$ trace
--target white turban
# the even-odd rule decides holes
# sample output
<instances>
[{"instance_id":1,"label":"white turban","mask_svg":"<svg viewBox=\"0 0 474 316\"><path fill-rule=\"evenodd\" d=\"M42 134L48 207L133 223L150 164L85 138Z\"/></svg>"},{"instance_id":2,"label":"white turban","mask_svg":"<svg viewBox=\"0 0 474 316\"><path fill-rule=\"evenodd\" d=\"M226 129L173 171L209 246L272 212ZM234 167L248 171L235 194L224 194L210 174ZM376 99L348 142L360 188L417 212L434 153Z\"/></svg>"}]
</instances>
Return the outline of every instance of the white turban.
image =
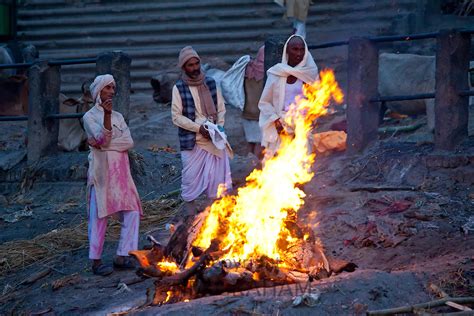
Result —
<instances>
[{"instance_id":1,"label":"white turban","mask_svg":"<svg viewBox=\"0 0 474 316\"><path fill-rule=\"evenodd\" d=\"M90 87L90 91L95 104L99 104L99 106L102 102L100 98L100 93L104 87L112 83L113 83L115 87L115 81L112 75L108 74L103 74L105 75L101 75L97 76L93 82Z\"/></svg>"}]
</instances>

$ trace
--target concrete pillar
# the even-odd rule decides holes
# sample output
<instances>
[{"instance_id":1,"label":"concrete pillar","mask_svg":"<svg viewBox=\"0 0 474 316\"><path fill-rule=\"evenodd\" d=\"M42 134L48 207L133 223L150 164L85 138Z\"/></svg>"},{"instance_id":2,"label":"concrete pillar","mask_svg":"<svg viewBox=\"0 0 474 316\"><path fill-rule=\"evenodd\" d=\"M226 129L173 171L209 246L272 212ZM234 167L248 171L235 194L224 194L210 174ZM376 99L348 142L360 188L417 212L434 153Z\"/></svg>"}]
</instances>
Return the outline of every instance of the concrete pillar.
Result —
<instances>
[{"instance_id":1,"label":"concrete pillar","mask_svg":"<svg viewBox=\"0 0 474 316\"><path fill-rule=\"evenodd\" d=\"M38 161L41 157L54 152L57 150L57 146L59 126L59 121L54 119L48 119L47 116L59 112L59 98L61 78L60 73L60 66L49 67L46 62L34 64L28 71L29 88L28 125L28 135L27 156L28 164L32 164Z\"/></svg>"},{"instance_id":2,"label":"concrete pillar","mask_svg":"<svg viewBox=\"0 0 474 316\"><path fill-rule=\"evenodd\" d=\"M468 77L469 65L470 35L451 30L447 31L440 31L437 40L436 69L435 117L435 149L450 150L460 143L464 138L468 136L469 96L459 96L458 91L469 89Z\"/></svg>"},{"instance_id":3,"label":"concrete pillar","mask_svg":"<svg viewBox=\"0 0 474 316\"><path fill-rule=\"evenodd\" d=\"M281 62L282 60L283 48L286 41L289 38L285 36L270 36L265 42L264 62L265 76L266 81L266 74L267 70L276 64Z\"/></svg>"},{"instance_id":4,"label":"concrete pillar","mask_svg":"<svg viewBox=\"0 0 474 316\"><path fill-rule=\"evenodd\" d=\"M114 109L122 114L128 123L130 100L130 91L131 87L130 72L131 58L126 54L120 51L101 53L97 58L96 67L96 75L109 74L113 75L116 82L116 94L113 100L113 105Z\"/></svg>"},{"instance_id":5,"label":"concrete pillar","mask_svg":"<svg viewBox=\"0 0 474 316\"><path fill-rule=\"evenodd\" d=\"M377 132L379 124L379 103L370 103L369 100L378 95L378 49L376 44L365 38L352 38L349 40L348 55L348 78L347 101L347 128L348 136L347 140L348 152L351 154L363 151L369 143L377 139Z\"/></svg>"}]
</instances>

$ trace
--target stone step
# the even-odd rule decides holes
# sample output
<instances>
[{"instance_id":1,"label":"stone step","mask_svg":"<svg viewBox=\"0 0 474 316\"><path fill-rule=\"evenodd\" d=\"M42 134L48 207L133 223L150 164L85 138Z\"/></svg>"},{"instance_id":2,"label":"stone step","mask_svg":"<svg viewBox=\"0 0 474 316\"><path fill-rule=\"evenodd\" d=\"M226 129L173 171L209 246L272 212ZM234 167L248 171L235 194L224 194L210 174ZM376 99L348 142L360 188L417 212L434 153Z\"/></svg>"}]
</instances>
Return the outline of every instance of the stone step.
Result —
<instances>
[{"instance_id":1,"label":"stone step","mask_svg":"<svg viewBox=\"0 0 474 316\"><path fill-rule=\"evenodd\" d=\"M124 12L122 15L113 8L101 10L94 10L94 15L83 14L79 9L76 15L70 16L62 16L42 17L40 20L36 19L20 19L18 22L18 27L20 31L27 30L32 30L37 31L60 26L64 30L81 26L88 29L92 24L96 30L102 27L118 26L122 27L127 26L135 26L140 23L146 27L155 23L162 25L183 25L193 22L205 24L209 21L225 20L224 25L231 20L248 21L254 19L271 18L280 19L283 13L283 9L276 5L269 5L258 8L254 8L240 5L238 6L225 6L221 9L215 10L210 14L208 9L205 8L199 11L194 11L186 9L175 12L164 12L160 10L156 11L152 9L142 13ZM348 13L353 17L358 17L357 12L368 14L375 11L387 13L394 12L392 4L386 2L378 3L371 1L340 3L312 6L309 14L309 18L317 16L324 17L331 17L336 20L339 14ZM395 13L400 13L412 9L412 7L406 4L397 5ZM97 14L101 15L101 19L97 19Z\"/></svg>"},{"instance_id":2,"label":"stone step","mask_svg":"<svg viewBox=\"0 0 474 316\"><path fill-rule=\"evenodd\" d=\"M111 5L115 4L128 3L145 3L150 1L138 0L43 0L27 0L22 2L22 6L27 8L31 10L36 9L56 9L59 7L61 8L66 6L70 7L83 8L88 5L95 5L101 3L102 5L107 4ZM159 0L160 3L173 3L178 2L175 0ZM179 2L191 3L196 0L179 0Z\"/></svg>"},{"instance_id":3,"label":"stone step","mask_svg":"<svg viewBox=\"0 0 474 316\"><path fill-rule=\"evenodd\" d=\"M102 49L72 50L63 51L55 49L44 49L40 51L40 57L48 59L81 58L95 57L102 52L116 50L120 50L128 54L132 57L132 66L133 64L133 60L140 58L148 58L152 61L160 63L158 59L171 57L176 59L180 50L184 45L175 45L161 46L157 45L157 46L120 49L120 47L114 47L107 49ZM223 56L237 52L247 52L249 53L256 52L262 43L260 42L244 42L233 45L228 45L227 43L219 42L214 44L193 44L193 47L203 56L217 56L215 55Z\"/></svg>"},{"instance_id":4,"label":"stone step","mask_svg":"<svg viewBox=\"0 0 474 316\"><path fill-rule=\"evenodd\" d=\"M264 17L269 17L273 16L278 17L282 11L277 7L263 11L250 8L241 8L237 12L233 9L222 9L211 14L207 11L195 12L190 11L178 12L165 16L158 12L143 13L142 15L116 15L112 13L105 14L99 19L95 16L80 16L57 18L53 18L41 20L22 20L18 21L18 26L20 30L27 28L44 29L54 27L74 27L95 25L97 27L111 27L142 24L145 27L150 24L155 23L183 23L183 21L190 22L204 22L208 20L225 20L230 18L234 18L257 19Z\"/></svg>"},{"instance_id":5,"label":"stone step","mask_svg":"<svg viewBox=\"0 0 474 316\"><path fill-rule=\"evenodd\" d=\"M39 15L44 19L49 17L68 16L72 16L79 14L82 16L101 16L105 13L112 13L115 15L125 14L123 15L142 13L159 12L166 13L187 10L199 10L213 8L213 10L218 10L222 8L237 8L250 5L254 8L262 7L275 4L271 1L240 0L236 1L214 0L205 0L203 1L193 1L185 2L181 1L167 2L158 1L152 2L143 2L139 3L135 2L119 3L91 3L80 6L67 6L48 8L41 8L22 10L20 6L19 18L24 19L36 19Z\"/></svg>"},{"instance_id":6,"label":"stone step","mask_svg":"<svg viewBox=\"0 0 474 316\"><path fill-rule=\"evenodd\" d=\"M162 1L118 0L25 0L26 5L20 7L18 25L20 38L38 47L41 58L50 59L93 57L104 51L121 50L132 56L131 77L133 91L151 91L149 80L158 71L173 68L176 63L178 52L184 45L193 45L205 61L206 57L218 57L231 64L241 56L247 54L254 56L257 50L269 35L288 35L291 30L290 23L282 19L284 10L269 0L207 0L199 1L188 0ZM391 34L394 19L407 14L416 7L413 0L384 1L366 0L353 1L343 0L336 1L319 0L311 7L307 23L308 43L313 44L347 39L352 36ZM79 92L83 81L95 75L95 64L64 66L62 70L62 92L75 93ZM347 53L344 48L318 50L313 52L318 65L336 69L341 78L345 77Z\"/></svg>"},{"instance_id":7,"label":"stone step","mask_svg":"<svg viewBox=\"0 0 474 316\"><path fill-rule=\"evenodd\" d=\"M219 10L223 8L229 9L233 8L237 13L239 9L243 9L250 6L256 11L260 8L283 9L270 0L242 0L226 1L222 0L186 1L165 2L133 1L107 3L107 1L94 4L88 4L81 6L57 6L53 8L32 8L29 4L24 7L19 6L19 18L23 20L31 19L35 19L40 15L42 19L59 16L68 17L78 14L82 16L102 16L107 13L112 13L115 15L158 12L164 15L178 11L189 10L196 11L203 10L207 12ZM318 0L316 4L310 6L310 15L317 14L336 13L342 11L346 12L363 8L380 9L387 7L399 9L405 7L415 7L414 2L410 0L386 1L364 0L354 1L342 0L336 2L328 0Z\"/></svg>"},{"instance_id":8,"label":"stone step","mask_svg":"<svg viewBox=\"0 0 474 316\"><path fill-rule=\"evenodd\" d=\"M32 40L28 42L40 49L45 48L53 48L67 51L76 48L90 48L97 49L113 47L115 48L136 47L144 48L149 46L164 45L176 45L180 44L184 46L191 42L196 43L211 44L217 42L225 41L228 45L236 42L259 41L264 41L266 37L270 35L270 31L249 31L236 30L232 31L215 33L211 36L207 33L196 33L191 37L187 34L158 37L154 35L145 35L124 37L120 35L116 37L94 38L93 37L78 39L72 39L52 41L46 40ZM282 35L288 33L288 29L275 29L272 33L276 35Z\"/></svg>"},{"instance_id":9,"label":"stone step","mask_svg":"<svg viewBox=\"0 0 474 316\"><path fill-rule=\"evenodd\" d=\"M123 50L132 57L131 75L132 85L132 89L136 91L145 91L151 93L151 87L149 83L151 77L161 70L169 69L171 65L175 65L178 53L182 46L169 47L164 49L158 46L149 49ZM193 45L203 58L203 63L210 57L220 57L230 65L243 55L248 54L254 56L261 42L252 44L244 43L231 46L227 44L201 45ZM83 82L91 78L95 75L95 64L87 64L85 65L72 65L64 66L62 79L63 83L62 92L68 94L77 94ZM341 78L345 77L345 73L346 47L335 48L313 51L313 55L320 68L325 67L333 68L340 73L342 72ZM43 50L42 57L58 58L91 57L87 55L79 56L74 52L69 55L51 51L46 55ZM95 54L102 52L96 50ZM333 38L337 35L331 36L326 34Z\"/></svg>"},{"instance_id":10,"label":"stone step","mask_svg":"<svg viewBox=\"0 0 474 316\"><path fill-rule=\"evenodd\" d=\"M36 43L39 50L41 58L56 59L88 57L94 57L102 52L106 51L121 50L129 54L133 59L138 58L147 58L158 59L156 58L176 57L180 49L186 45L191 45L197 49L203 50L208 54L223 56L233 52L241 52L254 53L270 35L289 35L290 29L277 28L272 31L251 31L214 34L212 40L204 34L190 38L190 37L177 35L172 38L164 38L159 41L154 41L153 36L137 37L134 41L104 40L101 44L94 39L95 44L87 40L74 42L69 40L70 47L66 47L50 44L38 45L38 42L30 42ZM389 26L381 22L374 22L358 29L348 30L343 28L333 29L328 29L324 32L312 33L311 29L308 30L308 44L316 44L325 42L330 40L334 41L347 39L351 36L371 36L382 33L386 33Z\"/></svg>"},{"instance_id":11,"label":"stone step","mask_svg":"<svg viewBox=\"0 0 474 316\"><path fill-rule=\"evenodd\" d=\"M20 31L18 33L24 40L45 39L51 40L64 39L94 37L100 37L122 35L133 35L166 34L189 34L196 32L222 32L231 30L254 29L268 28L279 24L287 26L291 24L282 20L276 20L273 18L263 18L254 20L244 21L240 20L228 21L224 24L220 21L209 21L205 23L199 22L192 22L184 24L160 23L147 25L146 28L142 25L133 25L109 28L111 27L91 27L52 29L36 29Z\"/></svg>"},{"instance_id":12,"label":"stone step","mask_svg":"<svg viewBox=\"0 0 474 316\"><path fill-rule=\"evenodd\" d=\"M287 32L291 29L289 24L282 21L272 21L268 19L264 21L255 21L255 24L239 22L231 24L222 29L218 29L218 23L214 23L210 26L202 25L193 32L192 36L187 32L177 33L173 32L173 35L168 35L172 30L160 32L143 32L134 34L123 29L124 32L115 31L108 34L90 34L82 36L73 36L65 38L60 38L52 39L47 36L35 37L30 36L28 42L40 48L46 48L69 49L79 47L87 47L138 46L142 47L159 44L166 45L171 44L195 42L212 42L218 40L224 39L230 42L237 40L258 39L271 33L282 32ZM342 15L341 18L348 22L360 25L361 23L365 29L376 29L382 27L387 26L387 14L375 13L370 18L369 22L364 22L350 15ZM309 19L307 24L309 29L313 26L324 25L324 27L318 27L326 32L331 32L334 30L341 29L341 24L332 19L317 18Z\"/></svg>"}]
</instances>

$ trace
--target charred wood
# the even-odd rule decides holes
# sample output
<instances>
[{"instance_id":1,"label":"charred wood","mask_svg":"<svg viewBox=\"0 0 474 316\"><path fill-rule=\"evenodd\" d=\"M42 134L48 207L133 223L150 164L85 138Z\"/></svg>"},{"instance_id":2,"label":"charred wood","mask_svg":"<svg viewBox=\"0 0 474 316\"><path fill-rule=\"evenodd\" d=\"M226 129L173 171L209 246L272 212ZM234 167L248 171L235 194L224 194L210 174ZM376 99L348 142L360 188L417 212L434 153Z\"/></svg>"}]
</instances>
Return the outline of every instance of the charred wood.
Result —
<instances>
[{"instance_id":1,"label":"charred wood","mask_svg":"<svg viewBox=\"0 0 474 316\"><path fill-rule=\"evenodd\" d=\"M328 257L329 265L331 271L335 273L339 273L344 271L349 272L354 272L355 270L358 266L354 263L332 257Z\"/></svg>"}]
</instances>

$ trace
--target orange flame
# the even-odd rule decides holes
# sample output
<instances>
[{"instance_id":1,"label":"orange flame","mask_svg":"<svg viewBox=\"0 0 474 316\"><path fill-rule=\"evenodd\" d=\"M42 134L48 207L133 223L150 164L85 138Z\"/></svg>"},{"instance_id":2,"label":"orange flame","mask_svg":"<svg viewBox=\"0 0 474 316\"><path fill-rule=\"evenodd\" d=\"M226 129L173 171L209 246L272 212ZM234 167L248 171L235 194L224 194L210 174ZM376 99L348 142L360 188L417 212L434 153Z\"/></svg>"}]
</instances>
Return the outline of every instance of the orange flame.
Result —
<instances>
[{"instance_id":1,"label":"orange flame","mask_svg":"<svg viewBox=\"0 0 474 316\"><path fill-rule=\"evenodd\" d=\"M238 189L237 196L225 196L213 203L208 216L194 244L205 249L209 247L212 239L217 238L221 241L221 249L228 251L226 257L238 260L244 260L264 255L277 260L281 258L283 253L280 245L289 243L294 240L284 223L288 217L294 215L304 203L305 193L296 185L307 183L313 176L311 168L315 158L315 153L309 153L308 138L315 120L326 113L331 100L341 104L343 100L343 94L335 79L334 73L330 70L321 71L320 80L304 86L303 91L304 97L297 97L284 118L285 125L293 127L294 135L282 136L281 144L275 156L266 161L263 170L255 170L247 177L245 186Z\"/></svg>"}]
</instances>

